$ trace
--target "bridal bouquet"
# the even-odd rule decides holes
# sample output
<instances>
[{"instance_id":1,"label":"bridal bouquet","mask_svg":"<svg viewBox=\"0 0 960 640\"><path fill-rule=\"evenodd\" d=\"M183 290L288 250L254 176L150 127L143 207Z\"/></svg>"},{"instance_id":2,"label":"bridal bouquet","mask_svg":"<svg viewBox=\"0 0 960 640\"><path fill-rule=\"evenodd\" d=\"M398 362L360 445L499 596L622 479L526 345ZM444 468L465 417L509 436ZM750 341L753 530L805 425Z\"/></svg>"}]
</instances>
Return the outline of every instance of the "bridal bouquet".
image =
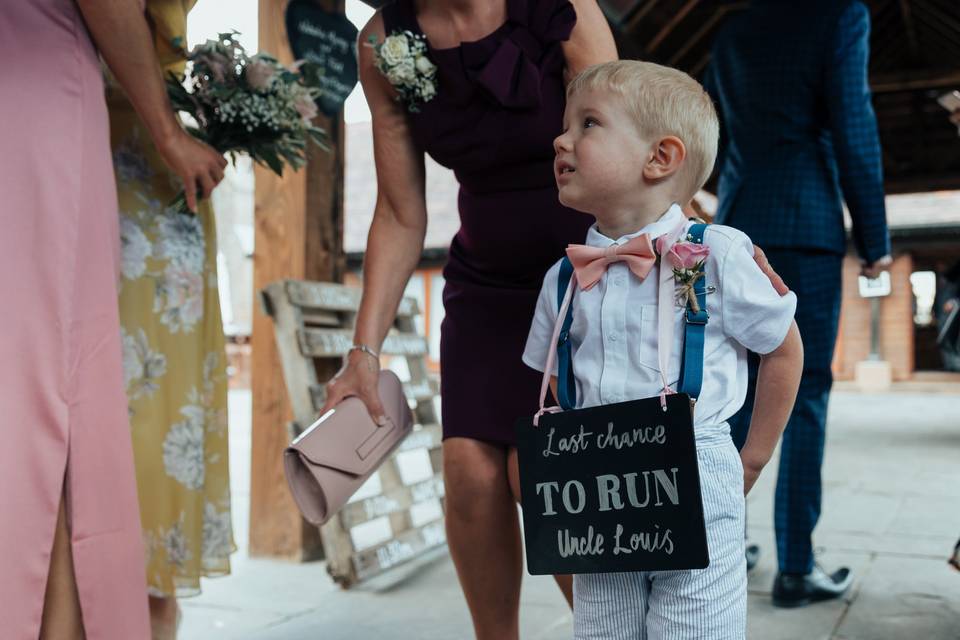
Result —
<instances>
[{"instance_id":1,"label":"bridal bouquet","mask_svg":"<svg viewBox=\"0 0 960 640\"><path fill-rule=\"evenodd\" d=\"M174 110L188 113L194 122L185 127L189 133L224 154L245 153L280 176L286 163L297 170L306 163L306 149L310 139L326 150L326 132L311 122L317 114L316 98L319 94L319 67L303 61L288 69L272 57L261 53L249 56L233 33L220 33L217 40L210 40L194 48L188 56L189 63L184 78L169 74L167 88ZM186 210L182 192L173 206Z\"/></svg>"}]
</instances>

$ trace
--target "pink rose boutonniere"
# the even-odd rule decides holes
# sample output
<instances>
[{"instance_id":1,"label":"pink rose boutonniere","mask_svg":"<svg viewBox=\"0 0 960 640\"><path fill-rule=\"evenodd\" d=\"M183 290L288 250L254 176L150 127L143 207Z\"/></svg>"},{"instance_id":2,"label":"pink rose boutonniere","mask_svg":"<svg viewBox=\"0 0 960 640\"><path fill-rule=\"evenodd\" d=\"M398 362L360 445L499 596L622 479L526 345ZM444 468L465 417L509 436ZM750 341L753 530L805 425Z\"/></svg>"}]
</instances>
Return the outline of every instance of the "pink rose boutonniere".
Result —
<instances>
[{"instance_id":1,"label":"pink rose boutonniere","mask_svg":"<svg viewBox=\"0 0 960 640\"><path fill-rule=\"evenodd\" d=\"M672 245L665 256L663 251L665 238L661 237L657 242L657 249L661 256L667 258L671 263L677 288L676 298L679 305L684 306L688 303L695 314L700 312L693 285L704 276L704 263L709 254L709 247L695 243L687 239L678 241Z\"/></svg>"}]
</instances>

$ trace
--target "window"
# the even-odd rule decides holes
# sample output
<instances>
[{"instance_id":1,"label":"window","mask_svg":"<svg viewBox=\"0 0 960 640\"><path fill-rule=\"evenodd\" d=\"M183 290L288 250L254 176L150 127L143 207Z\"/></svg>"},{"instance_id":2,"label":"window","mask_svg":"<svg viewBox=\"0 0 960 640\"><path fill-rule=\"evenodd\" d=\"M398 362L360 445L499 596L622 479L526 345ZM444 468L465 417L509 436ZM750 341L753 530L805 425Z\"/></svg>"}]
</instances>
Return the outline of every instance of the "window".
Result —
<instances>
[{"instance_id":1,"label":"window","mask_svg":"<svg viewBox=\"0 0 960 640\"><path fill-rule=\"evenodd\" d=\"M936 274L931 271L913 272L910 277L914 300L914 323L919 326L930 326L934 321L933 308L936 292Z\"/></svg>"}]
</instances>

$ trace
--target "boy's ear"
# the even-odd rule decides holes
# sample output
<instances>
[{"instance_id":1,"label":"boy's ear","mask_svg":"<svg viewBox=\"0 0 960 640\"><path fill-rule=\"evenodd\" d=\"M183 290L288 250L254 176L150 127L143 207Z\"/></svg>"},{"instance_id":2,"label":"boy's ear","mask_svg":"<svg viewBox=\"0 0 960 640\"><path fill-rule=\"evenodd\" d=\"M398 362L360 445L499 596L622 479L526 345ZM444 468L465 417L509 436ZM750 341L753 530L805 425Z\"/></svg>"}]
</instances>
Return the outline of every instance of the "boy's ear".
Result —
<instances>
[{"instance_id":1,"label":"boy's ear","mask_svg":"<svg viewBox=\"0 0 960 640\"><path fill-rule=\"evenodd\" d=\"M686 155L685 144L677 136L666 136L655 143L643 171L644 178L651 180L661 180L674 174L680 167Z\"/></svg>"}]
</instances>

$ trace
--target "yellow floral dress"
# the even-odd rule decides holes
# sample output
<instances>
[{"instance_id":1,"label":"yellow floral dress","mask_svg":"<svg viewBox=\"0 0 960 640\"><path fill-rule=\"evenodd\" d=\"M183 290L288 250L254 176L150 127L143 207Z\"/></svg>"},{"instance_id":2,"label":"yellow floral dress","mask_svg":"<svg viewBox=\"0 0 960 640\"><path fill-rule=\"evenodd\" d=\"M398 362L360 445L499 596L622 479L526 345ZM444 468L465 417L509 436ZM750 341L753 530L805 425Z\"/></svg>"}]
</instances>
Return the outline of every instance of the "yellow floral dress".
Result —
<instances>
[{"instance_id":1,"label":"yellow floral dress","mask_svg":"<svg viewBox=\"0 0 960 640\"><path fill-rule=\"evenodd\" d=\"M120 207L121 253L120 313L126 388L128 399L150 594L157 596L182 596L200 593L200 577L229 574L229 555L235 550L231 522L228 462L226 355L218 295L214 214L208 201L200 204L198 215L180 213L167 207L181 189L177 178L168 171L133 108L114 84L108 91L112 144ZM193 0L147 0L146 11L156 37L156 47L164 71L182 72L185 63L186 17Z\"/></svg>"}]
</instances>

